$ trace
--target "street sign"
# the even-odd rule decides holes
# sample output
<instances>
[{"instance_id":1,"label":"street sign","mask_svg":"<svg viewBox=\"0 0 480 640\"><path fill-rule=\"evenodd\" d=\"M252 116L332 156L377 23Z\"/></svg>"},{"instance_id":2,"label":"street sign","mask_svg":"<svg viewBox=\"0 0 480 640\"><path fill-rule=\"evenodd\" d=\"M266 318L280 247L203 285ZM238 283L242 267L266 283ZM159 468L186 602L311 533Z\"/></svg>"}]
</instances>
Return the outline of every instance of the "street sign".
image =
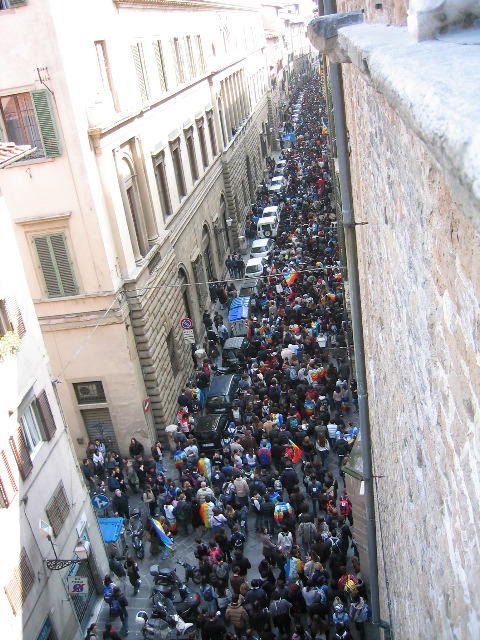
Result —
<instances>
[{"instance_id":1,"label":"street sign","mask_svg":"<svg viewBox=\"0 0 480 640\"><path fill-rule=\"evenodd\" d=\"M88 595L88 580L84 577L72 576L68 578L68 590L70 594L79 595Z\"/></svg>"},{"instance_id":2,"label":"street sign","mask_svg":"<svg viewBox=\"0 0 480 640\"><path fill-rule=\"evenodd\" d=\"M193 329L193 321L189 318L184 318L180 321L180 325L182 329L185 342L192 344L195 344L195 337Z\"/></svg>"},{"instance_id":3,"label":"street sign","mask_svg":"<svg viewBox=\"0 0 480 640\"><path fill-rule=\"evenodd\" d=\"M149 412L150 408L150 403L149 398L146 398L143 403L144 412L146 413Z\"/></svg>"},{"instance_id":4,"label":"street sign","mask_svg":"<svg viewBox=\"0 0 480 640\"><path fill-rule=\"evenodd\" d=\"M189 330L193 329L193 323L191 319L189 318L183 318L180 322L181 328L185 330Z\"/></svg>"},{"instance_id":5,"label":"street sign","mask_svg":"<svg viewBox=\"0 0 480 640\"><path fill-rule=\"evenodd\" d=\"M106 509L110 505L110 501L108 497L102 494L96 494L91 497L91 502L94 508L97 509L101 510Z\"/></svg>"}]
</instances>

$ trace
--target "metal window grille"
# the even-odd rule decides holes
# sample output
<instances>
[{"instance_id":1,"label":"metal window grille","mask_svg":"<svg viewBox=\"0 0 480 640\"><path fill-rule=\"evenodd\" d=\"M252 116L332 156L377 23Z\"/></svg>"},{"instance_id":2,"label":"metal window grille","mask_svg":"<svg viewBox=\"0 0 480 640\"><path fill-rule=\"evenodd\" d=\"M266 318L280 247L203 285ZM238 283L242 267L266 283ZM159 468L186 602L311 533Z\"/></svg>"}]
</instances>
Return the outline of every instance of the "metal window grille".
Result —
<instances>
[{"instance_id":1,"label":"metal window grille","mask_svg":"<svg viewBox=\"0 0 480 640\"><path fill-rule=\"evenodd\" d=\"M33 586L34 582L34 573L25 549L22 549L19 562L14 571L13 575L7 584L4 589L13 611L14 615L17 615L24 603L28 594Z\"/></svg>"},{"instance_id":2,"label":"metal window grille","mask_svg":"<svg viewBox=\"0 0 480 640\"><path fill-rule=\"evenodd\" d=\"M18 492L18 488L11 468L5 451L3 450L0 455L0 506L7 508L11 503L15 496Z\"/></svg>"},{"instance_id":3,"label":"metal window grille","mask_svg":"<svg viewBox=\"0 0 480 640\"><path fill-rule=\"evenodd\" d=\"M60 482L52 498L46 508L46 513L55 537L57 537L67 519L70 509L67 497L62 482Z\"/></svg>"}]
</instances>

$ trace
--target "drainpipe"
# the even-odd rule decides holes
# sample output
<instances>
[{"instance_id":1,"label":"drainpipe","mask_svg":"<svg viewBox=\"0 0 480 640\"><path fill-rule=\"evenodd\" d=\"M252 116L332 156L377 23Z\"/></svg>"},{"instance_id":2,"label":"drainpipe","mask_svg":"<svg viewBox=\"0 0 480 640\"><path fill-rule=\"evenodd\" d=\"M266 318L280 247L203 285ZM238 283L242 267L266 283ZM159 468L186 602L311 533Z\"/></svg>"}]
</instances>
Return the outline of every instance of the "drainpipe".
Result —
<instances>
[{"instance_id":1,"label":"drainpipe","mask_svg":"<svg viewBox=\"0 0 480 640\"><path fill-rule=\"evenodd\" d=\"M356 235L355 222L353 206L351 176L350 169L342 74L340 64L329 62L330 78L332 94L338 158L343 220L350 289L351 309L357 380L363 466L363 475L366 503L366 525L369 563L370 589L370 600L373 624L380 624L377 548L373 475L371 445L371 435L367 386L359 274ZM335 0L324 0L324 14L336 13Z\"/></svg>"}]
</instances>

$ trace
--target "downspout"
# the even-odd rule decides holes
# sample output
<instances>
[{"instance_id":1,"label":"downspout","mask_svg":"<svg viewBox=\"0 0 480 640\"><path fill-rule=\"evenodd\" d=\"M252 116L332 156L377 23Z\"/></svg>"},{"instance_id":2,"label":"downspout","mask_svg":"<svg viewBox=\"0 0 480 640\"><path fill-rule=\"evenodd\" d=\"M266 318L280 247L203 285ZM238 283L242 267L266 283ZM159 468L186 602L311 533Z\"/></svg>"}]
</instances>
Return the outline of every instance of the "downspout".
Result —
<instances>
[{"instance_id":1,"label":"downspout","mask_svg":"<svg viewBox=\"0 0 480 640\"><path fill-rule=\"evenodd\" d=\"M376 525L375 517L374 484L371 445L371 432L367 386L359 273L356 234L352 192L342 75L340 64L329 61L330 78L335 125L337 154L339 168L343 221L345 235L346 253L350 286L351 314L352 320L358 395L363 467L363 475L366 504L366 526L368 550L370 585L370 602L372 613L372 624L380 624L380 618ZM325 15L336 13L335 0L324 0L323 5Z\"/></svg>"}]
</instances>

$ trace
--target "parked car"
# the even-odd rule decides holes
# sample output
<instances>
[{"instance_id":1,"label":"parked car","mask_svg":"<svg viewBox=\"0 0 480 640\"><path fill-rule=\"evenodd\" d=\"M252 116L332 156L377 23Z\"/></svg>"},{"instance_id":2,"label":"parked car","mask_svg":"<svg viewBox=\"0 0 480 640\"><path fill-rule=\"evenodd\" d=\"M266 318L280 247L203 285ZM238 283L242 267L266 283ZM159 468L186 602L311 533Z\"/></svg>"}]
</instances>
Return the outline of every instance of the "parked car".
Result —
<instances>
[{"instance_id":1,"label":"parked car","mask_svg":"<svg viewBox=\"0 0 480 640\"><path fill-rule=\"evenodd\" d=\"M261 293L260 280L248 279L243 282L240 288L239 293L239 297L250 297L254 295L259 296Z\"/></svg>"},{"instance_id":2,"label":"parked car","mask_svg":"<svg viewBox=\"0 0 480 640\"><path fill-rule=\"evenodd\" d=\"M268 257L272 250L274 245L273 240L269 238L262 238L253 241L250 252L251 252L250 257L253 258L259 258Z\"/></svg>"},{"instance_id":3,"label":"parked car","mask_svg":"<svg viewBox=\"0 0 480 640\"><path fill-rule=\"evenodd\" d=\"M257 224L257 238L269 238L276 237L278 233L278 227L279 223L276 217L272 216L264 218L260 218Z\"/></svg>"},{"instance_id":4,"label":"parked car","mask_svg":"<svg viewBox=\"0 0 480 640\"><path fill-rule=\"evenodd\" d=\"M206 410L207 414L230 414L234 397L237 390L241 375L237 374L214 376L211 381L206 397Z\"/></svg>"},{"instance_id":5,"label":"parked car","mask_svg":"<svg viewBox=\"0 0 480 640\"><path fill-rule=\"evenodd\" d=\"M222 352L222 367L227 368L233 372L247 369L247 356L249 345L249 340L244 337L233 337L226 340Z\"/></svg>"},{"instance_id":6,"label":"parked car","mask_svg":"<svg viewBox=\"0 0 480 640\"><path fill-rule=\"evenodd\" d=\"M266 263L266 258L252 258L247 261L245 272L245 277L259 277L263 275L263 270Z\"/></svg>"},{"instance_id":7,"label":"parked car","mask_svg":"<svg viewBox=\"0 0 480 640\"><path fill-rule=\"evenodd\" d=\"M200 452L211 453L222 449L222 442L229 420L228 415L206 415L204 416L198 416L195 421L194 428L194 433Z\"/></svg>"}]
</instances>

